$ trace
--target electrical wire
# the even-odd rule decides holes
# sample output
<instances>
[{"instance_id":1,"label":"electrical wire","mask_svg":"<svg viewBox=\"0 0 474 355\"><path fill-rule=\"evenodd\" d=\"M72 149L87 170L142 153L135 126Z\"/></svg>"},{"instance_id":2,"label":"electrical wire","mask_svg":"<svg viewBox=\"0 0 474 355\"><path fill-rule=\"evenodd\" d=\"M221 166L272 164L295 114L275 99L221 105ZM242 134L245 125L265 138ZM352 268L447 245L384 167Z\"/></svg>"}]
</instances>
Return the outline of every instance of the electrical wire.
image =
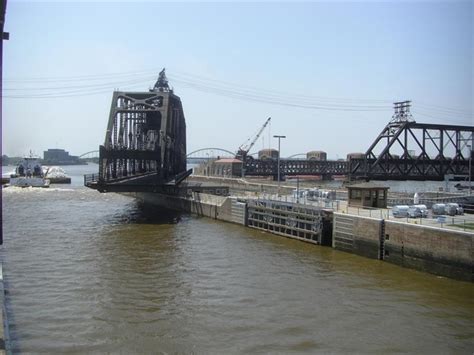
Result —
<instances>
[{"instance_id":1,"label":"electrical wire","mask_svg":"<svg viewBox=\"0 0 474 355\"><path fill-rule=\"evenodd\" d=\"M173 74L169 77L173 82L189 89L240 100L290 107L316 110L333 111L363 112L386 111L392 110L392 100L370 99L360 99L303 95L286 93L282 91L264 89L251 86L238 84L187 73L173 71ZM156 73L162 68L151 68L142 70L117 73L83 75L84 76L53 77L6 78L4 82L8 85L3 89L9 94L2 96L8 99L50 98L77 97L101 94L121 86L122 90L145 85L150 82L150 77L156 77ZM417 114L427 117L444 120L436 115L455 115L462 118L472 119L472 112L464 110L429 104L416 101ZM30 86L37 83L44 83L46 86Z\"/></svg>"},{"instance_id":2,"label":"electrical wire","mask_svg":"<svg viewBox=\"0 0 474 355\"><path fill-rule=\"evenodd\" d=\"M4 88L5 91L32 91L36 90L45 91L49 91L53 90L56 91L61 90L76 89L80 89L87 90L97 88L107 88L120 86L132 84L138 84L149 83L149 77L145 77L143 78L134 80L117 82L112 82L96 84L82 85L62 86L58 87L58 86L54 87L48 86L50 87L33 87L11 88Z\"/></svg>"},{"instance_id":3,"label":"electrical wire","mask_svg":"<svg viewBox=\"0 0 474 355\"><path fill-rule=\"evenodd\" d=\"M412 111L412 115L416 118L418 115L429 118L434 119L439 122L446 122L447 120L446 114L442 117L437 116L426 112L427 111L421 110L417 108L418 109L416 109Z\"/></svg>"},{"instance_id":4,"label":"electrical wire","mask_svg":"<svg viewBox=\"0 0 474 355\"><path fill-rule=\"evenodd\" d=\"M467 114L472 115L472 110L470 111L460 109L452 108L436 105L427 104L422 102L417 101L417 106L426 107L424 108L430 109L434 109L439 111L454 112Z\"/></svg>"},{"instance_id":5,"label":"electrical wire","mask_svg":"<svg viewBox=\"0 0 474 355\"><path fill-rule=\"evenodd\" d=\"M55 98L76 97L80 97L106 93L110 93L112 88L107 88L92 90L76 90L67 92L57 93L40 94L34 95L11 95L3 96L4 98L25 99L51 99ZM135 84L133 85L128 85L127 88L144 87L140 84Z\"/></svg>"},{"instance_id":6,"label":"electrical wire","mask_svg":"<svg viewBox=\"0 0 474 355\"><path fill-rule=\"evenodd\" d=\"M116 73L100 74L93 74L78 76L52 77L36 77L20 78L22 77L13 78L5 77L3 82L7 83L11 82L16 83L41 82L66 82L83 81L87 81L102 80L112 78L118 78L134 76L139 75L156 76L156 73L162 70L162 68L151 68L151 69L136 71Z\"/></svg>"},{"instance_id":7,"label":"electrical wire","mask_svg":"<svg viewBox=\"0 0 474 355\"><path fill-rule=\"evenodd\" d=\"M173 72L173 76L179 79L187 78L199 82L211 82L226 86L229 86L233 88L241 88L252 91L262 93L262 92L266 93L273 94L280 96L288 96L289 94L281 91L271 90L259 88L253 86L243 85L228 82L220 80L210 79L212 78L206 78L192 74L187 73L181 74L178 72ZM313 100L318 99L330 101L343 102L357 102L388 103L393 104L393 100L367 99L339 98L331 97L317 96L299 95L300 97L307 98Z\"/></svg>"},{"instance_id":8,"label":"electrical wire","mask_svg":"<svg viewBox=\"0 0 474 355\"><path fill-rule=\"evenodd\" d=\"M270 103L273 104L287 105L291 102L295 102L297 106L305 108L336 110L352 110L363 111L382 108L377 106L345 105L321 102L309 96L292 96L285 93L246 87L222 81L195 76L191 79L180 76L175 81L193 89L239 99ZM63 86L33 87L6 87L4 91L41 91L20 95L5 95L4 98L48 98L67 97L75 95L81 96L101 93L104 91L95 89L102 88L107 89L113 85L119 86L137 83L141 83L141 81L136 81L120 82L116 81L112 83L87 84ZM6 83L14 83L29 84L39 82L53 83L64 82L82 82L85 80L102 80L105 78L115 77L119 76L123 78L140 75L145 79L151 71L149 70L138 71L121 73L53 78L43 77L16 79L6 79ZM238 86L239 90L231 89ZM41 92L54 90L54 92ZM152 73L157 73L155 68ZM219 83L218 87L213 83ZM80 89L70 91L70 89Z\"/></svg>"}]
</instances>

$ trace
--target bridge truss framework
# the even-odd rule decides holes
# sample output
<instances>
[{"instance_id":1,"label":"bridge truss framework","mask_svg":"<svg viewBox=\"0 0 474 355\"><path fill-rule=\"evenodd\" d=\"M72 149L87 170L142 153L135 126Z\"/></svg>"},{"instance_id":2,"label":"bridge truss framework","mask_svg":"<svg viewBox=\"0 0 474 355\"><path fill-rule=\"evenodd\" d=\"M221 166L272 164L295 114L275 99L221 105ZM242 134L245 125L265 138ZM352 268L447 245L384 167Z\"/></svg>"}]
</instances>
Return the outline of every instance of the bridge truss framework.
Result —
<instances>
[{"instance_id":1,"label":"bridge truss framework","mask_svg":"<svg viewBox=\"0 0 474 355\"><path fill-rule=\"evenodd\" d=\"M327 177L334 175L347 175L350 180L362 179L369 180L444 180L447 175L452 175L462 177L474 176L474 164L469 164L469 159L474 160L474 126L466 126L418 123L413 120L410 113L411 101L395 102L395 112L391 120L384 128L362 157L352 157L347 161L328 161L289 159L280 159L280 175L320 175ZM278 176L278 162L274 160L261 160L248 158L245 162L245 175L256 176Z\"/></svg>"},{"instance_id":2,"label":"bridge truss framework","mask_svg":"<svg viewBox=\"0 0 474 355\"><path fill-rule=\"evenodd\" d=\"M395 103L395 113L393 118L385 127L368 149L363 158L354 158L349 161L348 173L351 179L362 178L376 180L443 180L448 175L469 176L469 158L473 159L474 135L474 126L466 126L418 123L412 120L409 112L410 101Z\"/></svg>"}]
</instances>

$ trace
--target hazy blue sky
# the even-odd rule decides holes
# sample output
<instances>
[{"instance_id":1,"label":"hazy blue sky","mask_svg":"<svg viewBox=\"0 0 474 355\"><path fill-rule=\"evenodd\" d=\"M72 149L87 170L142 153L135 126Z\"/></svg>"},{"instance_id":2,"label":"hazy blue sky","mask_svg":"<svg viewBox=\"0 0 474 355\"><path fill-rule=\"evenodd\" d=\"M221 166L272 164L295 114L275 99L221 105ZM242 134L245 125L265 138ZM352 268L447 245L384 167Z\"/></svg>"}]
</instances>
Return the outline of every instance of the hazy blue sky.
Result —
<instances>
[{"instance_id":1,"label":"hazy blue sky","mask_svg":"<svg viewBox=\"0 0 474 355\"><path fill-rule=\"evenodd\" d=\"M188 151L211 146L235 150L259 129L267 117L272 116L271 128L257 144L256 148L268 147L269 134L287 134L287 139L282 142L282 156L316 150L325 150L331 158L341 157L350 152L365 151L392 116L392 101L413 99L413 115L416 121L473 125L473 1L328 2L274 3L230 2L226 3L98 2L32 2L9 0L5 28L10 34L10 40L4 42L3 153L10 155L23 155L32 150L39 155L47 148L61 147L76 155L95 149L103 142L113 88L146 90L153 85L161 68L165 66L171 84L183 102L187 123Z\"/></svg>"}]
</instances>

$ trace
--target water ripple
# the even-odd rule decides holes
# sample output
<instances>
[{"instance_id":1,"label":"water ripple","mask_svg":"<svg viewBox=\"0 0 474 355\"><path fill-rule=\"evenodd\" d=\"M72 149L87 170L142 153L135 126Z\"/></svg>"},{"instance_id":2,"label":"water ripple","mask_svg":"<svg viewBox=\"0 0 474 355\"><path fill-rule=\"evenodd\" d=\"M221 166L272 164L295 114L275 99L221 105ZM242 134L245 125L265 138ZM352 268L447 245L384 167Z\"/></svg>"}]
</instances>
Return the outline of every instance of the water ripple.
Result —
<instances>
[{"instance_id":1,"label":"water ripple","mask_svg":"<svg viewBox=\"0 0 474 355\"><path fill-rule=\"evenodd\" d=\"M7 307L14 352L56 353L348 353L356 350L363 353L406 352L470 352L474 347L474 289L472 284L443 279L325 248L310 245L229 224L148 208L125 196L98 193L74 186L70 189L5 189L3 203L5 244L1 252L7 289Z\"/></svg>"}]
</instances>

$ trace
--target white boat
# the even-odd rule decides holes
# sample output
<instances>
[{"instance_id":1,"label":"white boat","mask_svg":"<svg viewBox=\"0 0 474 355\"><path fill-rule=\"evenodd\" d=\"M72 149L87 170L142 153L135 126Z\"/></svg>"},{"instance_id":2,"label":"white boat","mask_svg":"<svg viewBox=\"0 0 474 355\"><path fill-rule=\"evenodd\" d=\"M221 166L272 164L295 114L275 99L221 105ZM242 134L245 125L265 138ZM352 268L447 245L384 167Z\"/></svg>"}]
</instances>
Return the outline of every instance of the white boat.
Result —
<instances>
[{"instance_id":1,"label":"white boat","mask_svg":"<svg viewBox=\"0 0 474 355\"><path fill-rule=\"evenodd\" d=\"M18 165L14 174L11 174L9 184L11 186L26 187L49 187L50 181L45 178L39 159L31 156L29 157L25 157Z\"/></svg>"}]
</instances>

